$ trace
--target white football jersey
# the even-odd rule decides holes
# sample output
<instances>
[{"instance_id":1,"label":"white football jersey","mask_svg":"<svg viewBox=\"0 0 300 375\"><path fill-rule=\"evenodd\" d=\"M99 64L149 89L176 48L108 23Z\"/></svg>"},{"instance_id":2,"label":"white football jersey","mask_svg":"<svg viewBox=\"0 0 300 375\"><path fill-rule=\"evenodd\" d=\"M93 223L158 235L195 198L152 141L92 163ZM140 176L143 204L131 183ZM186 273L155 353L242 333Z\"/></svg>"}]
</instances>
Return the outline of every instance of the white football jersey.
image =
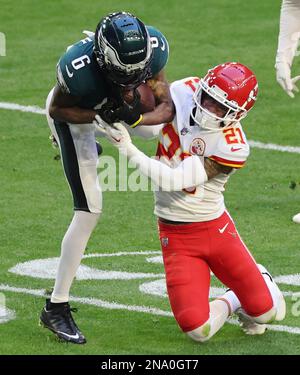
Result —
<instances>
[{"instance_id":1,"label":"white football jersey","mask_svg":"<svg viewBox=\"0 0 300 375\"><path fill-rule=\"evenodd\" d=\"M160 132L157 154L161 162L173 167L177 165L186 157L193 155L210 158L220 164L238 169L244 165L249 153L249 147L244 133L240 124L220 130L214 131L201 128L191 117L191 112L195 105L193 98L194 93L198 85L199 78L191 77L171 83L170 91L176 108L176 115L172 123L166 124ZM225 210L223 191L229 175L222 173L207 181L204 185L182 191L168 192L160 190L155 192L155 214L159 217L172 221L193 222L208 221L219 217Z\"/></svg>"}]
</instances>

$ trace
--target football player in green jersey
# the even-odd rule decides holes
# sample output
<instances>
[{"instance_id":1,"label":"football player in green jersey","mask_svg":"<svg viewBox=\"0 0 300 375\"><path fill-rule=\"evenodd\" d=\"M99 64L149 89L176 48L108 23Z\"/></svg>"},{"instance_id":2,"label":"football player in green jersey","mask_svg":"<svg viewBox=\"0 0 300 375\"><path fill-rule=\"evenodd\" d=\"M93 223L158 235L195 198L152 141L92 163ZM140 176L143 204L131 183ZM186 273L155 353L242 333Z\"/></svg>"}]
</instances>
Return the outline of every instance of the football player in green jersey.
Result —
<instances>
[{"instance_id":1,"label":"football player in green jersey","mask_svg":"<svg viewBox=\"0 0 300 375\"><path fill-rule=\"evenodd\" d=\"M40 317L41 323L56 334L61 340L81 344L87 341L73 320L69 303L69 291L88 241L101 213L102 205L102 196L97 174L98 153L96 145L94 121L104 121L109 124L118 121L122 121L137 130L143 129L150 130L158 127L150 126L171 121L174 116L174 109L164 71L168 58L168 43L164 35L152 26L145 26L138 18L126 12L110 13L99 22L95 33L68 48L57 64L57 84L48 96L46 106L47 119L52 133L60 148L64 171L73 196L74 206L74 216L62 242L60 259L54 288L51 298L47 300ZM137 87L145 81L149 82L155 97L156 106L153 111L142 115ZM129 104L123 99L129 94L132 99Z\"/></svg>"}]
</instances>

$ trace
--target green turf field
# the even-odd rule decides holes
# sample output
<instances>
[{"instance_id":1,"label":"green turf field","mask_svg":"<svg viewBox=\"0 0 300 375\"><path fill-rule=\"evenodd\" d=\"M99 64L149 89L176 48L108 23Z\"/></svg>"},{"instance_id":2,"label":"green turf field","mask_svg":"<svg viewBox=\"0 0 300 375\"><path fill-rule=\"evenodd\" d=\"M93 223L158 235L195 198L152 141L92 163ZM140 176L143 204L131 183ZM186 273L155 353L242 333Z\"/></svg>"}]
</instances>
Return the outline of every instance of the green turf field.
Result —
<instances>
[{"instance_id":1,"label":"green turf field","mask_svg":"<svg viewBox=\"0 0 300 375\"><path fill-rule=\"evenodd\" d=\"M7 308L15 311L16 319L0 325L0 354L300 354L300 304L292 294L300 291L300 258L299 243L300 227L291 221L292 215L300 211L300 154L253 148L247 166L232 177L226 189L227 205L244 240L258 261L267 266L274 276L299 275L282 279L281 288L287 295L287 316L285 320L261 337L247 337L237 325L228 324L208 343L200 345L187 339L171 316L167 297L143 293L145 283L162 280L163 268L161 263L147 262L148 258L158 257L160 247L156 231L156 221L153 215L153 198L151 192L105 192L103 216L89 243L83 265L94 273L89 281L86 276L74 282L71 293L78 301L73 304L80 308L75 318L89 342L83 346L58 343L50 332L38 326L39 313L44 303L43 290L53 286L53 280L12 273L10 269L20 263L59 256L61 240L72 216L71 198L60 163L55 158L57 151L51 148L48 138L49 132L44 115L0 109L0 288L6 299ZM240 61L256 71L260 86L258 102L243 124L248 139L278 145L300 146L300 94L292 101L275 82L274 59L277 43L280 0L252 0L250 4L242 0L189 0L183 3L178 0L126 1L97 2L92 0L80 1L23 0L16 2L0 0L0 32L5 33L7 46L6 57L0 57L0 102L5 102L44 107L45 98L55 82L55 64L67 46L82 38L81 30L93 30L101 16L111 11L124 10L133 12L145 22L159 28L169 40L170 52L167 73L170 81L193 75L202 75L210 67L227 60ZM96 279L97 270L122 272L117 278L104 280ZM151 156L155 151L155 142L147 142L136 139L137 144ZM117 156L115 150L104 141L104 154ZM45 273L54 265L51 258L47 267L43 262ZM141 273L153 273L152 278L143 278ZM296 62L294 68L299 75L300 63ZM122 279L125 272L134 279ZM214 279L213 287L221 287Z\"/></svg>"}]
</instances>

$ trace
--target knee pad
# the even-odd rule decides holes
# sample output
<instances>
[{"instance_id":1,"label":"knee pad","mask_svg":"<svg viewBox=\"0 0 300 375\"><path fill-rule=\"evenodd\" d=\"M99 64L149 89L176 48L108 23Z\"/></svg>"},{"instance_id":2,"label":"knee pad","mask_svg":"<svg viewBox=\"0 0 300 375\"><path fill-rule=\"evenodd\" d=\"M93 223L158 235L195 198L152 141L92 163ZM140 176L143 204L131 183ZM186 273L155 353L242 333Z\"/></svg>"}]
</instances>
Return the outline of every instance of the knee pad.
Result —
<instances>
[{"instance_id":1,"label":"knee pad","mask_svg":"<svg viewBox=\"0 0 300 375\"><path fill-rule=\"evenodd\" d=\"M275 307L272 307L270 310L263 314L259 316L253 317L252 317L255 322L259 324L263 324L270 323L274 321L276 316L277 310Z\"/></svg>"},{"instance_id":2,"label":"knee pad","mask_svg":"<svg viewBox=\"0 0 300 375\"><path fill-rule=\"evenodd\" d=\"M195 341L199 342L203 342L208 341L210 337L210 333L211 329L210 320L208 319L204 324L197 328L191 331L185 333L189 336L189 337Z\"/></svg>"}]
</instances>

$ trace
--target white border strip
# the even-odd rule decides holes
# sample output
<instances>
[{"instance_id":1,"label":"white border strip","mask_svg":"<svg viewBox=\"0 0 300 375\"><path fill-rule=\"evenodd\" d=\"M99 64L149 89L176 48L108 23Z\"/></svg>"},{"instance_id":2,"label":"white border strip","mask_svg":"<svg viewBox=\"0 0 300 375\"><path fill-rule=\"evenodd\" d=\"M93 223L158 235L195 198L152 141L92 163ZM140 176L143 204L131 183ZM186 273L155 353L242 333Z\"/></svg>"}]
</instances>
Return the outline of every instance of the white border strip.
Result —
<instances>
[{"instance_id":1,"label":"white border strip","mask_svg":"<svg viewBox=\"0 0 300 375\"><path fill-rule=\"evenodd\" d=\"M14 103L2 102L0 102L0 109L14 110L23 112L27 112L45 115L46 113L45 109L43 109L37 106L25 106Z\"/></svg>"},{"instance_id":2,"label":"white border strip","mask_svg":"<svg viewBox=\"0 0 300 375\"><path fill-rule=\"evenodd\" d=\"M72 301L88 305L90 305L102 308L118 310L125 310L137 312L141 312L150 314L155 315L169 317L173 317L173 314L171 312L149 307L143 306L130 305L120 304L114 302L110 302L94 298L85 298L70 296L70 301ZM46 297L45 290L41 289L31 289L14 287L4 284L0 284L0 290L10 292L22 293L25 294L38 296L42 297ZM292 334L300 334L300 327L295 327L276 325L267 325L268 329L272 331L289 333ZM237 319L229 319L227 322L231 324L237 325L239 324Z\"/></svg>"},{"instance_id":3,"label":"white border strip","mask_svg":"<svg viewBox=\"0 0 300 375\"><path fill-rule=\"evenodd\" d=\"M254 141L250 140L248 142L251 147L256 148L268 150L280 151L281 152L295 153L299 154L300 152L300 147L292 146L285 146L269 143L266 144L258 141Z\"/></svg>"},{"instance_id":4,"label":"white border strip","mask_svg":"<svg viewBox=\"0 0 300 375\"><path fill-rule=\"evenodd\" d=\"M138 255L148 255L157 254L161 254L161 251L157 251L143 251L139 252L139 251L128 252L124 251L126 252L107 253L97 253L85 254L83 259L97 257L112 257L117 256Z\"/></svg>"},{"instance_id":5,"label":"white border strip","mask_svg":"<svg viewBox=\"0 0 300 375\"><path fill-rule=\"evenodd\" d=\"M285 146L269 143L264 143L257 141L249 140L248 142L251 147L254 148L284 152L300 154L300 147L292 146ZM0 102L0 109L14 110L19 111L32 113L45 115L46 113L45 109L43 109L37 106L25 106L14 103L4 102Z\"/></svg>"},{"instance_id":6,"label":"white border strip","mask_svg":"<svg viewBox=\"0 0 300 375\"><path fill-rule=\"evenodd\" d=\"M4 324L12 320L14 320L16 319L16 315L15 311L7 308L3 309L1 309L0 320L0 324Z\"/></svg>"},{"instance_id":7,"label":"white border strip","mask_svg":"<svg viewBox=\"0 0 300 375\"><path fill-rule=\"evenodd\" d=\"M72 301L88 305L96 306L102 308L118 310L124 310L147 313L152 315L167 316L174 316L171 312L160 310L160 309L143 306L129 305L121 304L113 302L106 301L94 298L84 298L80 297L70 296L69 300ZM45 290L41 289L31 289L14 287L4 284L0 284L0 290L9 292L13 292L31 295L43 297L46 297Z\"/></svg>"},{"instance_id":8,"label":"white border strip","mask_svg":"<svg viewBox=\"0 0 300 375\"><path fill-rule=\"evenodd\" d=\"M283 332L293 334L300 334L300 328L298 327L294 327L279 325L267 324L267 330L278 332ZM234 318L229 318L229 320L227 322L234 325L240 325L238 319Z\"/></svg>"}]
</instances>

